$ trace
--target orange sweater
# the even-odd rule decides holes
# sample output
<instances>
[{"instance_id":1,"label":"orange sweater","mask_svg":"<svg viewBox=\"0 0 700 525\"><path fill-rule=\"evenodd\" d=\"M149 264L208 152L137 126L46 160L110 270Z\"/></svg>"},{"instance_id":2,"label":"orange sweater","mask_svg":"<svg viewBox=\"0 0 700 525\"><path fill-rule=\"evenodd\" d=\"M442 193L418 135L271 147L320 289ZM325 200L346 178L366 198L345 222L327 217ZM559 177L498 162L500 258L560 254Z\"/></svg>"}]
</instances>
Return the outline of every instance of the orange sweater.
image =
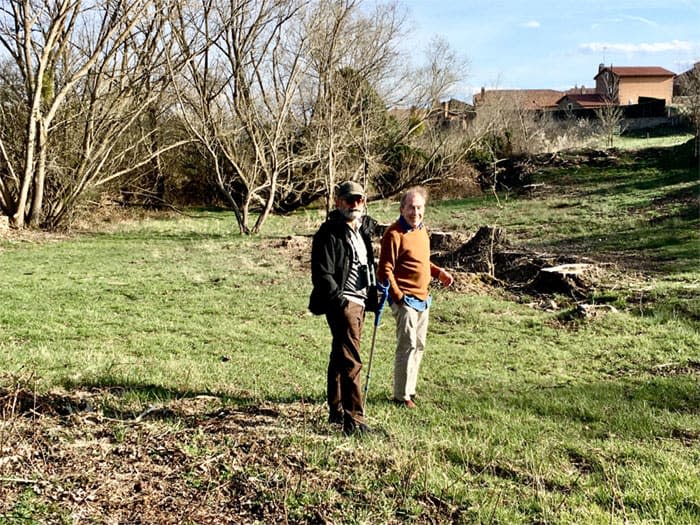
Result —
<instances>
[{"instance_id":1,"label":"orange sweater","mask_svg":"<svg viewBox=\"0 0 700 525\"><path fill-rule=\"evenodd\" d=\"M377 271L378 282L389 282L389 291L392 301L400 303L405 293L423 300L428 298L428 288L431 278L439 275L440 271L439 267L430 262L430 243L427 231L425 227L406 232L398 220L388 228L382 238L380 256Z\"/></svg>"}]
</instances>

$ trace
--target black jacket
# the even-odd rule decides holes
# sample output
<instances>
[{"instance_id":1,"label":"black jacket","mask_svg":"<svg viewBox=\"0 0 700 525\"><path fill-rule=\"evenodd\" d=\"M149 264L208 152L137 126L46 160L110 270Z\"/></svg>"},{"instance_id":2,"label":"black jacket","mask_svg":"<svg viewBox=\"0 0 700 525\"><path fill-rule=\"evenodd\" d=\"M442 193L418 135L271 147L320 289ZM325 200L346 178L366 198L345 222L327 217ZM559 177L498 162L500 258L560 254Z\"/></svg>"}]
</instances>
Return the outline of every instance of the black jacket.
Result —
<instances>
[{"instance_id":1,"label":"black jacket","mask_svg":"<svg viewBox=\"0 0 700 525\"><path fill-rule=\"evenodd\" d=\"M311 260L311 268L313 289L310 296L309 309L313 314L320 315L335 309L343 308L348 301L341 295L351 267L353 252L350 242L350 233L347 227L345 219L339 211L335 210L330 213L328 218L320 227L313 238ZM367 248L368 261L374 276L376 267L371 240L371 234L376 226L377 222L369 216L363 216L360 231L362 237ZM366 301L366 310L375 311L377 307L377 294L373 285L368 291L368 297Z\"/></svg>"}]
</instances>

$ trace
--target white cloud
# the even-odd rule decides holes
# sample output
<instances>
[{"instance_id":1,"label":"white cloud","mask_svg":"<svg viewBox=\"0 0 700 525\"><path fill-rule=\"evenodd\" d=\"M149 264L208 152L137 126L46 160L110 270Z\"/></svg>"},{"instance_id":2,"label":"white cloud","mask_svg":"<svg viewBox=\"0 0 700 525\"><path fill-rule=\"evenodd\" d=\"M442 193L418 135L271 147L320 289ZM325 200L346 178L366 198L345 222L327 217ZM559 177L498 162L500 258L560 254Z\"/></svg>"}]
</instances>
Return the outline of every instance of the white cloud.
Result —
<instances>
[{"instance_id":1,"label":"white cloud","mask_svg":"<svg viewBox=\"0 0 700 525\"><path fill-rule=\"evenodd\" d=\"M626 16L625 18L628 20L636 21L654 27L658 27L658 24L652 20L643 17L637 16Z\"/></svg>"},{"instance_id":2,"label":"white cloud","mask_svg":"<svg viewBox=\"0 0 700 525\"><path fill-rule=\"evenodd\" d=\"M686 41L673 40L669 42L645 43L632 44L630 43L607 43L597 42L580 44L579 48L594 53L606 52L635 53L657 53L673 51L685 51L690 52L698 48L698 44Z\"/></svg>"},{"instance_id":3,"label":"white cloud","mask_svg":"<svg viewBox=\"0 0 700 525\"><path fill-rule=\"evenodd\" d=\"M536 20L532 20L525 22L523 25L523 27L536 29L540 27L540 22Z\"/></svg>"}]
</instances>

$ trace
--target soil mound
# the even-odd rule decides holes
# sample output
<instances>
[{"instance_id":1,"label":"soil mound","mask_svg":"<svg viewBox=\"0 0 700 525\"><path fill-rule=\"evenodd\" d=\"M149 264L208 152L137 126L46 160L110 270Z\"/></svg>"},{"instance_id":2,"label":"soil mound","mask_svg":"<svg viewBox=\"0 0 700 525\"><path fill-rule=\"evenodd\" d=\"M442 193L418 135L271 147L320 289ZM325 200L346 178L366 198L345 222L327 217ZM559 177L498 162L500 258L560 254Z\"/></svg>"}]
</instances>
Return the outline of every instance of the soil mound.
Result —
<instances>
[{"instance_id":1,"label":"soil mound","mask_svg":"<svg viewBox=\"0 0 700 525\"><path fill-rule=\"evenodd\" d=\"M457 271L484 274L494 279L510 290L541 294L566 294L577 300L588 297L599 284L604 273L601 265L587 258L571 255L541 253L512 246L508 240L504 229L490 226L481 226L474 235L465 242L455 247L448 248L434 254L432 259L438 264Z\"/></svg>"}]
</instances>

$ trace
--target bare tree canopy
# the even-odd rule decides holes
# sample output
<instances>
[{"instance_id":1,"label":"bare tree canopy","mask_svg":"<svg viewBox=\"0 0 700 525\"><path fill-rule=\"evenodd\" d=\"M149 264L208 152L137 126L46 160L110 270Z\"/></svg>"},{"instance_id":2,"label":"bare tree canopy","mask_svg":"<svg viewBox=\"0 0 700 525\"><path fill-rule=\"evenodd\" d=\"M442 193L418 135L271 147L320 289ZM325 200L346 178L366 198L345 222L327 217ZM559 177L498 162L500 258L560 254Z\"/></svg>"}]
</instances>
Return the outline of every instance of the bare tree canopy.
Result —
<instances>
[{"instance_id":1,"label":"bare tree canopy","mask_svg":"<svg viewBox=\"0 0 700 525\"><path fill-rule=\"evenodd\" d=\"M169 82L165 59L170 50L167 43L167 0L132 0L128 2L62 1L42 0L35 2L8 0L0 10L0 44L6 72L17 80L13 83L3 82L4 89L17 89L10 98L12 107L3 106L3 125L0 137L0 207L15 227L34 226L55 227L68 219L68 215L85 192L149 162L152 157L175 145L164 140L159 151L154 151L153 126L142 127L141 118L156 106L162 111L162 96Z\"/></svg>"},{"instance_id":2,"label":"bare tree canopy","mask_svg":"<svg viewBox=\"0 0 700 525\"><path fill-rule=\"evenodd\" d=\"M383 195L401 191L401 181L426 181L451 159L461 157L462 143L422 124L439 109L439 101L464 75L464 64L442 39L432 40L423 63L406 75L400 43L405 32L403 12L396 3L372 3L360 0L145 0L97 2L93 0L8 0L0 9L0 212L9 216L13 227L57 228L70 223L76 209L100 191L125 196L141 190L153 201L163 200L167 153L188 145L192 177L211 182L221 200L233 211L241 234L258 233L271 212L291 210L323 197L330 209L334 186L342 179L353 179ZM418 118L401 123L388 117L387 109L400 100L414 102ZM408 178L386 176L411 171Z\"/></svg>"}]
</instances>

